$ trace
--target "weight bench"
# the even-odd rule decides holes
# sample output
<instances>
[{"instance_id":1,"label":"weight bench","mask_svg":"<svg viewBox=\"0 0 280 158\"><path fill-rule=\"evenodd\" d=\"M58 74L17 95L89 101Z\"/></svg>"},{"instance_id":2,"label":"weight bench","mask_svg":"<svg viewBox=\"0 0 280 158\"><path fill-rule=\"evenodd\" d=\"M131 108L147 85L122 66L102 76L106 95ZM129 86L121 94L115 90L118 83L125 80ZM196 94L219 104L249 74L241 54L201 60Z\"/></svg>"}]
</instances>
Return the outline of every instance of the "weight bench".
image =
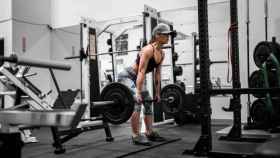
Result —
<instances>
[{"instance_id":1,"label":"weight bench","mask_svg":"<svg viewBox=\"0 0 280 158\"><path fill-rule=\"evenodd\" d=\"M17 158L21 158L21 151L23 144L19 130L17 127L22 124L27 125L37 126L44 127L68 127L72 128L77 126L86 108L86 105L80 105L76 111L66 110L68 111L62 110L48 110L50 111L42 110L30 111L8 110L0 110L0 122L1 126L0 131L0 155L4 155L7 157Z\"/></svg>"}]
</instances>

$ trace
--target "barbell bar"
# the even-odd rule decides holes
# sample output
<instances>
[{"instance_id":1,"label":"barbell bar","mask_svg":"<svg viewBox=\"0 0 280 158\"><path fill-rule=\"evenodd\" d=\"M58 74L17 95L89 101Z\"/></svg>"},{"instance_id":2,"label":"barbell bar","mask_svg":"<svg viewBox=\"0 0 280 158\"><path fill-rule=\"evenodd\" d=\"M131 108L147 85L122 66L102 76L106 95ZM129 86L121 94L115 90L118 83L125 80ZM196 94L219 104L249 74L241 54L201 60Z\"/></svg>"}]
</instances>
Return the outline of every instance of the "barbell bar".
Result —
<instances>
[{"instance_id":1,"label":"barbell bar","mask_svg":"<svg viewBox=\"0 0 280 158\"><path fill-rule=\"evenodd\" d=\"M13 54L9 56L0 56L0 61L3 62L7 62L14 63L18 65L31 66L42 68L48 68L52 69L63 70L67 71L71 70L71 65L62 63L61 62L57 62L44 60L40 60L30 59L18 56L15 54Z\"/></svg>"},{"instance_id":2,"label":"barbell bar","mask_svg":"<svg viewBox=\"0 0 280 158\"><path fill-rule=\"evenodd\" d=\"M109 108L114 105L118 105L119 103L116 101L113 100L109 101L97 101L93 102L94 107L97 108ZM174 97L170 97L166 98L162 98L161 97L160 102L164 102L173 103L174 101ZM147 100L143 100L142 103L150 103L157 102L157 100L153 99L149 99ZM137 103L137 101L134 101L134 103Z\"/></svg>"},{"instance_id":3,"label":"barbell bar","mask_svg":"<svg viewBox=\"0 0 280 158\"><path fill-rule=\"evenodd\" d=\"M100 53L96 54L84 55L85 57L88 56L99 56L106 55L121 54L131 52L138 52L142 50L140 49L136 49L132 50L128 50L120 51L108 52ZM80 60L81 56L82 55L77 55L79 56L72 56L63 58L66 59L74 59L79 58ZM171 46L165 46L161 47L161 49L170 49L173 47Z\"/></svg>"},{"instance_id":4,"label":"barbell bar","mask_svg":"<svg viewBox=\"0 0 280 158\"><path fill-rule=\"evenodd\" d=\"M110 83L103 88L101 92L101 100L103 101L98 101L92 102L92 106L90 107L94 110L96 108L101 108L102 113L104 117L109 123L116 124L121 124L127 121L131 116L134 110L134 106L136 102L135 97L134 97L132 92L128 87L121 83L113 82L114 83ZM163 91L161 91L161 98L162 96L161 102L164 107L165 111L173 111L167 109L174 108L174 106L178 106L178 103L182 104L182 101L184 97L183 92L179 90L175 90L176 91L181 93L173 93L175 92L170 93L170 88L166 87L168 88L163 88ZM151 99L149 100L143 100L143 103L148 102L154 102L157 100ZM175 86L170 86L172 87L172 91L174 91L174 87ZM175 88L181 89L177 85ZM179 105L180 107L183 105Z\"/></svg>"}]
</instances>

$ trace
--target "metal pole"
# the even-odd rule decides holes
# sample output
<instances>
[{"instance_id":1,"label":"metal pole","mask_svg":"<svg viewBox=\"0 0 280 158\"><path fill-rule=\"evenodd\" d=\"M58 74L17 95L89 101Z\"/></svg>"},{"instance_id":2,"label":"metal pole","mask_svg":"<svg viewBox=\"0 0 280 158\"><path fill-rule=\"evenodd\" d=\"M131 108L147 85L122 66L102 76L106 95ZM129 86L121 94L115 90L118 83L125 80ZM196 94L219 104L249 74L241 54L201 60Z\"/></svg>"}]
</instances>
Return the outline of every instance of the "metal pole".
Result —
<instances>
[{"instance_id":1,"label":"metal pole","mask_svg":"<svg viewBox=\"0 0 280 158\"><path fill-rule=\"evenodd\" d=\"M247 5L246 3L247 9L247 18L246 22L247 30L247 37L246 35L247 41L247 82L249 86L250 72L250 0L247 0ZM251 124L251 115L250 111L251 107L251 97L249 93L247 96L247 115L248 113L247 120L247 124Z\"/></svg>"},{"instance_id":2,"label":"metal pole","mask_svg":"<svg viewBox=\"0 0 280 158\"><path fill-rule=\"evenodd\" d=\"M264 7L265 21L265 39L267 42L268 38L268 1L266 0L264 0Z\"/></svg>"},{"instance_id":3,"label":"metal pole","mask_svg":"<svg viewBox=\"0 0 280 158\"><path fill-rule=\"evenodd\" d=\"M231 30L231 40L232 48L231 46L232 57L231 62L232 60L232 80L233 80L232 84L233 88L239 88L241 87L240 78L239 58L239 50L238 31L238 11L237 0L230 0L230 14L231 26L233 27ZM233 101L230 108L233 110L233 117L234 115L233 122L233 126L231 130L226 137L230 139L240 139L242 134L241 129L241 105L240 94L233 94L233 98L232 99Z\"/></svg>"},{"instance_id":4,"label":"metal pole","mask_svg":"<svg viewBox=\"0 0 280 158\"><path fill-rule=\"evenodd\" d=\"M148 15L148 13L144 12L143 13L143 47L147 45L147 33L146 35L147 29L146 22L146 18Z\"/></svg>"},{"instance_id":5,"label":"metal pole","mask_svg":"<svg viewBox=\"0 0 280 158\"><path fill-rule=\"evenodd\" d=\"M64 102L63 98L61 94L61 91L59 87L58 83L54 74L53 70L50 68L49 70L53 81L55 85L55 87L57 91L58 95L58 99L61 103L64 109L68 109L69 107L66 106Z\"/></svg>"},{"instance_id":6,"label":"metal pole","mask_svg":"<svg viewBox=\"0 0 280 158\"><path fill-rule=\"evenodd\" d=\"M174 38L175 38L172 34L171 39L171 52L172 60L172 64L173 72L172 70L173 76L173 80L175 84L177 80L177 78L175 74L174 68L176 65L174 60L173 57L175 53ZM173 31L174 30L173 25L169 25L171 31Z\"/></svg>"},{"instance_id":7,"label":"metal pole","mask_svg":"<svg viewBox=\"0 0 280 158\"><path fill-rule=\"evenodd\" d=\"M114 83L115 81L115 66L114 62L115 58L114 60L114 54L112 53L111 55L112 65L113 81ZM113 36L113 35L114 34L110 33L111 45L111 49L113 53Z\"/></svg>"},{"instance_id":8,"label":"metal pole","mask_svg":"<svg viewBox=\"0 0 280 158\"><path fill-rule=\"evenodd\" d=\"M199 67L200 73L200 94L201 100L204 102L200 102L201 110L201 120L202 118L201 127L201 136L203 139L205 143L202 152L209 152L212 148L212 143L211 122L211 114L210 93L210 71L209 67L210 63L209 54L209 42L208 21L208 0L198 0L198 14L199 36L199 51L200 63Z\"/></svg>"},{"instance_id":9,"label":"metal pole","mask_svg":"<svg viewBox=\"0 0 280 158\"><path fill-rule=\"evenodd\" d=\"M84 24L82 23L80 23L80 100L81 104L83 104L82 101L83 83L83 69L82 67L83 63L82 65L84 53L83 42L83 28Z\"/></svg>"},{"instance_id":10,"label":"metal pole","mask_svg":"<svg viewBox=\"0 0 280 158\"><path fill-rule=\"evenodd\" d=\"M186 149L183 153L183 154L187 154L191 153L200 156L207 156L210 150L212 150L212 145L211 122L211 116L210 93L210 74L209 67L210 63L209 54L209 46L208 23L208 0L197 0L198 4L198 17L199 43L200 71L200 91L199 96L201 101L199 103L200 107L201 129L201 134L199 139L195 146L191 151Z\"/></svg>"},{"instance_id":11,"label":"metal pole","mask_svg":"<svg viewBox=\"0 0 280 158\"><path fill-rule=\"evenodd\" d=\"M193 32L192 34L193 38L193 50L194 48L193 52L194 50L193 55L193 68L194 74L193 72L194 77L193 80L194 78L193 84L194 82L193 86L194 84L194 94L196 93L197 89L196 90L197 86L197 78L196 74L197 68L197 63L196 65L197 61L196 63L197 59L197 33Z\"/></svg>"}]
</instances>

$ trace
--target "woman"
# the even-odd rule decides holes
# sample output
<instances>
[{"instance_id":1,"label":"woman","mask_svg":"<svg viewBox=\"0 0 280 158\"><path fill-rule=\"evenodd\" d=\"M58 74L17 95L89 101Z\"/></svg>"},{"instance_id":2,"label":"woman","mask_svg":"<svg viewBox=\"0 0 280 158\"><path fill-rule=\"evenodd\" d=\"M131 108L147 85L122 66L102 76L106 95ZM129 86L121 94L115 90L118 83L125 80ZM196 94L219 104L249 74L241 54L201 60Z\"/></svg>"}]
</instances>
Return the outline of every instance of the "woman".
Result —
<instances>
[{"instance_id":1,"label":"woman","mask_svg":"<svg viewBox=\"0 0 280 158\"><path fill-rule=\"evenodd\" d=\"M144 82L146 74L150 72L155 72L154 75L155 86L156 88L155 99L158 103L160 100L160 93L161 71L161 65L164 58L164 54L161 48L162 44L168 44L169 36L171 32L168 25L160 23L153 29L152 34L152 39L149 44L142 48L140 52L137 56L136 62L131 66L124 69L118 76L118 81L128 86L134 94L136 98L137 103L135 104L134 111L131 117L132 136L132 140L134 144L139 145L151 145L151 141L164 141L164 138L160 136L157 132L153 131L152 126L153 119L152 116L152 104L149 102L143 102L143 100L147 100L151 99L151 97L146 89L146 86L144 86ZM146 128L145 135L140 134L139 128L139 124L142 102L144 106L144 121Z\"/></svg>"}]
</instances>

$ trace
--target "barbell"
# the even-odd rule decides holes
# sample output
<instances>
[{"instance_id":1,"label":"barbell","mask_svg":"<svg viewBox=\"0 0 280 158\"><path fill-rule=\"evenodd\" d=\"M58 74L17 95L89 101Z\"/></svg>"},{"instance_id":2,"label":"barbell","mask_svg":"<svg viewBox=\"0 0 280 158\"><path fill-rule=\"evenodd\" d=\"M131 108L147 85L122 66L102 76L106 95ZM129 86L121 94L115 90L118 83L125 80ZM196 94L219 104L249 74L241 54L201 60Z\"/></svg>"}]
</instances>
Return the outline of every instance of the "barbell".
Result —
<instances>
[{"instance_id":1,"label":"barbell","mask_svg":"<svg viewBox=\"0 0 280 158\"><path fill-rule=\"evenodd\" d=\"M101 100L103 101L98 101L92 102L92 107L93 109L97 108L101 108L102 114L105 120L113 124L121 124L127 121L131 116L134 110L134 106L136 102L135 98L132 92L128 87L121 83L114 82L110 83L103 88L101 92ZM171 114L175 114L180 108L177 107L183 107L184 92L178 85L172 84L165 87L161 90L161 103L163 107L164 112ZM150 100L145 100L142 102L156 102L152 99Z\"/></svg>"},{"instance_id":2,"label":"barbell","mask_svg":"<svg viewBox=\"0 0 280 158\"><path fill-rule=\"evenodd\" d=\"M123 54L130 52L138 52L142 50L140 49L134 49L132 50L115 51L112 51L114 52L110 51L96 54L89 54L81 53L80 55L76 56L65 57L64 59L68 60L69 59L78 59L83 58L88 56L93 57L98 56L109 55L118 54L116 55ZM162 46L161 49L170 49L173 47L170 45L166 45L168 46Z\"/></svg>"}]
</instances>

